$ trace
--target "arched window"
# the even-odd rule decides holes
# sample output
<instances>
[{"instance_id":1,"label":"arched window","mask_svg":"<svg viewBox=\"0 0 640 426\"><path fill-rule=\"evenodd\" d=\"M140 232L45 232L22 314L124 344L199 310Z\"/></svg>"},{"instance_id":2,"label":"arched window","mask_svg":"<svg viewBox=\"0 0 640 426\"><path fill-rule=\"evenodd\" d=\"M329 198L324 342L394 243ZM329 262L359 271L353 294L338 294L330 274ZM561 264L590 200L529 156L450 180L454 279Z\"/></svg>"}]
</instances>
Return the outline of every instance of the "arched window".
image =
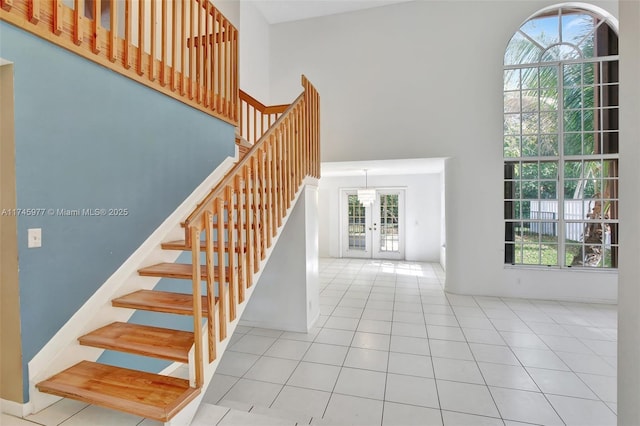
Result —
<instances>
[{"instance_id":1,"label":"arched window","mask_svg":"<svg viewBox=\"0 0 640 426\"><path fill-rule=\"evenodd\" d=\"M603 15L572 5L543 10L523 24L508 44L504 60L504 186L505 264L575 267L616 268L618 260L618 116L618 38L615 30Z\"/></svg>"}]
</instances>

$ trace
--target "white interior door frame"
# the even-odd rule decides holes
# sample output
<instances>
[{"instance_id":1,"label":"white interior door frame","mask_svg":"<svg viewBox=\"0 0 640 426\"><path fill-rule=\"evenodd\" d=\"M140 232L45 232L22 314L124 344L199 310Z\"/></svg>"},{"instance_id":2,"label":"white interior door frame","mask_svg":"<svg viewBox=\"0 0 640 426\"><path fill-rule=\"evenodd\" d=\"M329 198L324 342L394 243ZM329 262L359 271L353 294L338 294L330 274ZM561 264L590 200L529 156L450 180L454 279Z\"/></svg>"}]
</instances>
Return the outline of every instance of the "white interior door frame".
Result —
<instances>
[{"instance_id":1,"label":"white interior door frame","mask_svg":"<svg viewBox=\"0 0 640 426\"><path fill-rule=\"evenodd\" d=\"M360 258L393 259L404 260L405 232L405 200L405 188L391 187L376 187L376 199L372 205L365 206L354 203L358 188L341 188L339 197L340 203L340 226L339 230L340 252L341 257ZM396 205L392 209L389 205L390 201ZM386 205L383 201L384 196L391 196L386 198ZM398 195L394 200L393 195Z\"/></svg>"}]
</instances>

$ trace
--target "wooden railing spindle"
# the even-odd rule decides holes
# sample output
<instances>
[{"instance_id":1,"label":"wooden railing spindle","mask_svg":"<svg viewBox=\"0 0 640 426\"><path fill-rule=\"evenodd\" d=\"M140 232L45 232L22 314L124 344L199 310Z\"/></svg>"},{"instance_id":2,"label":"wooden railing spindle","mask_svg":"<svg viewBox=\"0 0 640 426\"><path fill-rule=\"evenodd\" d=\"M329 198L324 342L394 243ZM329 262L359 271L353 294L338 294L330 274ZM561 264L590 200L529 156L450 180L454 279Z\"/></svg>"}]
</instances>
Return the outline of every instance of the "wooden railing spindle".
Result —
<instances>
[{"instance_id":1,"label":"wooden railing spindle","mask_svg":"<svg viewBox=\"0 0 640 426\"><path fill-rule=\"evenodd\" d=\"M253 273L258 272L254 270L254 240L253 236L258 233L258 228L254 221L253 212L255 205L252 201L251 174L249 166L245 166L243 169L243 175L245 199L245 222L246 228L245 234L246 255L245 253L246 285L247 288L251 286L253 282Z\"/></svg>"},{"instance_id":2,"label":"wooden railing spindle","mask_svg":"<svg viewBox=\"0 0 640 426\"><path fill-rule=\"evenodd\" d=\"M2 9L6 11L10 11L13 6L13 0L0 0L1 6Z\"/></svg>"},{"instance_id":3,"label":"wooden railing spindle","mask_svg":"<svg viewBox=\"0 0 640 426\"><path fill-rule=\"evenodd\" d=\"M168 38L169 34L168 27L168 9L167 0L162 0L161 7L161 56L159 76L159 81L162 86L166 85L167 70L168 60Z\"/></svg>"},{"instance_id":4,"label":"wooden railing spindle","mask_svg":"<svg viewBox=\"0 0 640 426\"><path fill-rule=\"evenodd\" d=\"M177 42L178 26L178 4L177 0L173 0L172 5L172 16L171 23L172 21L171 40L171 56L170 79L170 86L171 90L175 92L178 86L176 79L176 74L178 62L177 55L178 46Z\"/></svg>"},{"instance_id":5,"label":"wooden railing spindle","mask_svg":"<svg viewBox=\"0 0 640 426\"><path fill-rule=\"evenodd\" d=\"M63 27L63 16L62 7L63 5L61 0L54 0L53 7L53 22L54 20L53 30L54 34L59 35L62 33ZM4 7L4 1L3 4Z\"/></svg>"},{"instance_id":6,"label":"wooden railing spindle","mask_svg":"<svg viewBox=\"0 0 640 426\"><path fill-rule=\"evenodd\" d=\"M201 287L200 240L200 229L194 226L190 227L191 240L195 243L192 246L192 266L193 272L192 289L193 299L194 343L195 383L197 387L201 387L204 382L202 352L202 310Z\"/></svg>"},{"instance_id":7,"label":"wooden railing spindle","mask_svg":"<svg viewBox=\"0 0 640 426\"><path fill-rule=\"evenodd\" d=\"M132 45L131 41L132 33L132 0L125 0L125 30L124 51L123 53L124 59L123 67L128 70L131 66L131 53Z\"/></svg>"},{"instance_id":8,"label":"wooden railing spindle","mask_svg":"<svg viewBox=\"0 0 640 426\"><path fill-rule=\"evenodd\" d=\"M181 77L180 92L182 96L186 95L187 76L186 67L186 52L188 48L186 41L187 34L186 30L187 18L186 20L187 10L187 2L183 0L181 10L181 27L180 42L181 46L180 53L180 61L181 69L180 67Z\"/></svg>"},{"instance_id":9,"label":"wooden railing spindle","mask_svg":"<svg viewBox=\"0 0 640 426\"><path fill-rule=\"evenodd\" d=\"M227 299L226 278L225 243L225 215L224 198L220 196L217 200L217 225L218 279L219 315L220 340L225 340L227 333L227 329L226 329L228 321L227 314Z\"/></svg>"},{"instance_id":10,"label":"wooden railing spindle","mask_svg":"<svg viewBox=\"0 0 640 426\"><path fill-rule=\"evenodd\" d=\"M205 215L205 242L206 252L205 256L206 260L207 280L206 279L207 291L207 309L208 313L207 318L208 345L209 363L213 362L216 358L217 354L216 348L215 313L215 273L214 256L213 213L208 210ZM193 243L199 244L199 240Z\"/></svg>"},{"instance_id":11,"label":"wooden railing spindle","mask_svg":"<svg viewBox=\"0 0 640 426\"><path fill-rule=\"evenodd\" d=\"M196 44L196 73L195 77L196 85L196 100L199 104L203 103L202 97L203 93L202 86L202 70L203 62L201 58L204 44L206 41L207 35L202 33L202 17L203 3L209 0L195 0L194 4L197 10L196 19L197 17L197 36L191 41Z\"/></svg>"},{"instance_id":12,"label":"wooden railing spindle","mask_svg":"<svg viewBox=\"0 0 640 426\"><path fill-rule=\"evenodd\" d=\"M74 43L77 45L81 45L83 41L82 21L84 16L84 0L75 0L74 5L74 26L73 31Z\"/></svg>"},{"instance_id":13,"label":"wooden railing spindle","mask_svg":"<svg viewBox=\"0 0 640 426\"><path fill-rule=\"evenodd\" d=\"M93 0L93 8L92 12L93 16L92 30L93 28L92 43L92 51L96 54L100 52L100 40L101 16L101 0Z\"/></svg>"},{"instance_id":14,"label":"wooden railing spindle","mask_svg":"<svg viewBox=\"0 0 640 426\"><path fill-rule=\"evenodd\" d=\"M193 100L196 95L195 79L196 69L196 37L195 14L196 14L195 7L195 1L189 2L190 18L190 37L188 45L189 51L189 99Z\"/></svg>"},{"instance_id":15,"label":"wooden railing spindle","mask_svg":"<svg viewBox=\"0 0 640 426\"><path fill-rule=\"evenodd\" d=\"M237 275L238 279L238 303L242 303L245 299L245 292L246 278L245 280L246 268L244 254L245 250L244 235L246 223L244 219L244 199L243 194L244 186L242 180L242 173L238 173L235 177L234 189L236 201L236 205L235 209L236 213L237 233L236 231L237 265L238 271ZM236 256L234 250L234 257Z\"/></svg>"},{"instance_id":16,"label":"wooden railing spindle","mask_svg":"<svg viewBox=\"0 0 640 426\"><path fill-rule=\"evenodd\" d=\"M138 26L138 42L137 59L136 66L137 72L141 77L144 73L144 69L143 65L145 40L145 20L146 22L145 6L146 2L143 0L138 2L139 7Z\"/></svg>"},{"instance_id":17,"label":"wooden railing spindle","mask_svg":"<svg viewBox=\"0 0 640 426\"><path fill-rule=\"evenodd\" d=\"M115 63L117 59L118 53L118 1L110 1L109 17L110 21L109 40L108 44L109 50L108 54L110 61Z\"/></svg>"},{"instance_id":18,"label":"wooden railing spindle","mask_svg":"<svg viewBox=\"0 0 640 426\"><path fill-rule=\"evenodd\" d=\"M210 47L211 43L210 10L210 4L208 0L204 0L205 6L205 11L204 18L205 22L204 41L204 49L203 72L204 89L203 100L204 106L208 108L210 104L211 92L209 83L210 71L210 63L211 51Z\"/></svg>"},{"instance_id":19,"label":"wooden railing spindle","mask_svg":"<svg viewBox=\"0 0 640 426\"><path fill-rule=\"evenodd\" d=\"M32 24L36 24L39 22L40 18L40 0L29 0L28 11L28 19Z\"/></svg>"},{"instance_id":20,"label":"wooden railing spindle","mask_svg":"<svg viewBox=\"0 0 640 426\"><path fill-rule=\"evenodd\" d=\"M227 206L227 233L228 255L228 278L227 278L229 286L229 316L231 322L236 319L236 309L238 293L237 290L237 279L235 255L235 232L234 195L233 187L230 185L226 187L225 194L225 198Z\"/></svg>"}]
</instances>

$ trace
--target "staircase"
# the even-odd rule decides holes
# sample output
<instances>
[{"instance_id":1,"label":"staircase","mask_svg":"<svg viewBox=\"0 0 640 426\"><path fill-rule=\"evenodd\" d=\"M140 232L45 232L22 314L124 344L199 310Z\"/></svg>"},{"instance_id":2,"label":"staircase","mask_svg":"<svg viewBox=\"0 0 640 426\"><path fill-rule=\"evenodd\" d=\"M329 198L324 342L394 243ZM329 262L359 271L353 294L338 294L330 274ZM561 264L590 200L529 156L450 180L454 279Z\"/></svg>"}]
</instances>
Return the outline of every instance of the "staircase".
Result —
<instances>
[{"instance_id":1,"label":"staircase","mask_svg":"<svg viewBox=\"0 0 640 426\"><path fill-rule=\"evenodd\" d=\"M319 177L319 94L303 75L303 93L290 105L266 106L238 88L238 30L207 0L156 1L54 0L0 0L0 19L125 76L236 127L239 160L181 220L170 225L182 236L166 233L167 239L159 243L160 227L138 251L107 281L29 364L30 404L37 410L55 401L44 395L69 398L165 422L188 410L193 413L224 349L274 243L307 176ZM109 365L96 361L105 349L188 365L189 380ZM191 332L126 322L135 311L192 317L193 326ZM153 278L183 281L181 292L154 290ZM170 262L177 257L156 253L191 252L191 263ZM162 258L166 261L137 260L139 251L149 259Z\"/></svg>"},{"instance_id":2,"label":"staircase","mask_svg":"<svg viewBox=\"0 0 640 426\"><path fill-rule=\"evenodd\" d=\"M191 284L191 292L178 293L145 289L134 291L111 300L112 309L140 310L166 314L188 315L193 318L193 332L114 321L77 338L80 345L161 359L188 365L192 376L190 380L107 365L88 360L83 360L36 384L37 391L106 407L163 422L169 421L199 396L213 372L209 367L222 355L218 347L226 347L229 325L237 320L239 308L247 299L256 276L303 183L306 176L319 177L318 93L303 75L302 82L305 91L275 119L254 144L244 142L250 149L183 221L184 239L162 242L162 250L191 252L192 263L161 262L138 269L139 276L181 280Z\"/></svg>"}]
</instances>

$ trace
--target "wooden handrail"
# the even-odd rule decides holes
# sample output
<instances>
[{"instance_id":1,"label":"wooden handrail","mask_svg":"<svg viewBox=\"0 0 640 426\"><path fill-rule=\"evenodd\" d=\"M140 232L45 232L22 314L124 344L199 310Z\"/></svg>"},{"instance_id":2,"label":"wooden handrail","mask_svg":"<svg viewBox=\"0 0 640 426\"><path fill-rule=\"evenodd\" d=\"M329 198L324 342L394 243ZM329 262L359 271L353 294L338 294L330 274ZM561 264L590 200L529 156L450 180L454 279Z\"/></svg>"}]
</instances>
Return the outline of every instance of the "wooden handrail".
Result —
<instances>
[{"instance_id":1,"label":"wooden handrail","mask_svg":"<svg viewBox=\"0 0 640 426\"><path fill-rule=\"evenodd\" d=\"M133 0L73 0L73 7L69 7L61 0L1 0L0 19L128 77L199 110L235 125L239 120L238 73L238 30L207 0L140 0L134 10ZM191 43L194 39L202 42Z\"/></svg>"},{"instance_id":2,"label":"wooden handrail","mask_svg":"<svg viewBox=\"0 0 640 426\"><path fill-rule=\"evenodd\" d=\"M287 109L290 106L286 104L267 106L262 103L244 91L239 90L240 111L239 128L240 136L252 144L256 142L262 137L266 130L270 128Z\"/></svg>"},{"instance_id":3,"label":"wooden handrail","mask_svg":"<svg viewBox=\"0 0 640 426\"><path fill-rule=\"evenodd\" d=\"M237 317L237 306L245 300L245 290L251 286L253 274L259 271L260 261L265 259L267 250L271 245L303 181L306 176L319 177L319 97L317 91L306 78L302 76L303 93L285 110L253 146L249 151L197 206L185 221L185 240L192 251L193 262L200 262L201 233L205 232L205 254L207 274L207 291L209 295L217 294L219 302L218 312L210 306L207 312L208 358L211 363L215 358L217 342L224 340L227 334L227 324ZM193 267L193 300L201 298L201 266ZM195 354L202 352L202 342L195 341ZM194 315L194 327L201 327L201 319ZM203 368L196 365L196 383ZM217 262L217 270L214 287L214 266ZM194 362L203 362L201 358Z\"/></svg>"}]
</instances>

